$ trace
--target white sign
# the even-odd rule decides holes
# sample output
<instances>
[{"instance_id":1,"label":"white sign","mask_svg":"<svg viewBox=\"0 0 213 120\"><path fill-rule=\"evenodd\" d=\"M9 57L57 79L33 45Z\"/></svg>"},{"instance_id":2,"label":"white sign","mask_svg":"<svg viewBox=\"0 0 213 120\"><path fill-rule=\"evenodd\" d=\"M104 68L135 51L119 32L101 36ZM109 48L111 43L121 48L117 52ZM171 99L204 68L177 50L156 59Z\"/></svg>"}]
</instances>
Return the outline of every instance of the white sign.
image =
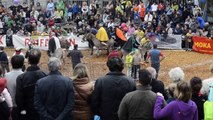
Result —
<instances>
[{"instance_id":1,"label":"white sign","mask_svg":"<svg viewBox=\"0 0 213 120\"><path fill-rule=\"evenodd\" d=\"M0 46L2 46L6 47L6 35L2 35L4 36L0 35Z\"/></svg>"},{"instance_id":2,"label":"white sign","mask_svg":"<svg viewBox=\"0 0 213 120\"><path fill-rule=\"evenodd\" d=\"M13 43L15 48L18 47L22 48L23 49L28 49L28 45L31 43L32 44L34 48L38 48L42 50L47 50L48 48L49 36L23 36L13 35ZM69 42L72 49L75 44L78 44L80 50L81 49L87 49L88 47L88 43L86 42L83 43L81 40L83 39L80 37L78 37L74 35L69 35L71 36L59 36L60 40L64 40L68 41L68 44Z\"/></svg>"}]
</instances>

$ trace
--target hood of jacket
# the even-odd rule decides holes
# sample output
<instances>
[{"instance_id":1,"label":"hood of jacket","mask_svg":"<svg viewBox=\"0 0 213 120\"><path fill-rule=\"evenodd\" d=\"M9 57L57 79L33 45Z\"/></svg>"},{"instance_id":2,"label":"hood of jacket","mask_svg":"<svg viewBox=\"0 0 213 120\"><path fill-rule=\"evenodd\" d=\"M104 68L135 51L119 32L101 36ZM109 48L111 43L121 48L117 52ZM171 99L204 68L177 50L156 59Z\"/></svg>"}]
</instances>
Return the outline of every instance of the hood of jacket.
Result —
<instances>
[{"instance_id":1,"label":"hood of jacket","mask_svg":"<svg viewBox=\"0 0 213 120\"><path fill-rule=\"evenodd\" d=\"M177 100L177 104L179 109L179 114L181 114L183 116L189 116L193 114L191 113L195 113L194 112L197 108L197 107L195 103L193 101L189 100L188 103L181 101Z\"/></svg>"}]
</instances>

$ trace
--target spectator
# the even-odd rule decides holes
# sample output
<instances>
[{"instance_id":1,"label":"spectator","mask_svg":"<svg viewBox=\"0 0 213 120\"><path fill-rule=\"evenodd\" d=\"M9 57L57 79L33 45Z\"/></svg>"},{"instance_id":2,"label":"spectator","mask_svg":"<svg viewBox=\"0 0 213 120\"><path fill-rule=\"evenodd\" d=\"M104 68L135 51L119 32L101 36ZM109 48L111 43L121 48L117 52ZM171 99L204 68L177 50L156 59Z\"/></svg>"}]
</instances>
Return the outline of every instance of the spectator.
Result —
<instances>
[{"instance_id":1,"label":"spectator","mask_svg":"<svg viewBox=\"0 0 213 120\"><path fill-rule=\"evenodd\" d=\"M82 4L81 11L84 19L86 19L87 16L89 11L89 7L86 2L83 2Z\"/></svg>"},{"instance_id":2,"label":"spectator","mask_svg":"<svg viewBox=\"0 0 213 120\"><path fill-rule=\"evenodd\" d=\"M153 18L153 16L149 11L145 16L144 21L147 22L152 22Z\"/></svg>"},{"instance_id":3,"label":"spectator","mask_svg":"<svg viewBox=\"0 0 213 120\"><path fill-rule=\"evenodd\" d=\"M166 102L169 104L170 102L175 101L174 91L175 91L176 84L175 83L171 83L170 85L169 83L167 90L168 88L168 98Z\"/></svg>"},{"instance_id":4,"label":"spectator","mask_svg":"<svg viewBox=\"0 0 213 120\"><path fill-rule=\"evenodd\" d=\"M12 112L12 119L14 120L18 120L19 118L18 119L19 112L18 114L17 106L15 101L16 85L16 80L19 75L23 73L22 70L23 64L24 66L24 57L21 55L14 55L11 59L12 69L11 71L5 74L5 78L7 79L7 87L10 94L12 98L13 105Z\"/></svg>"},{"instance_id":5,"label":"spectator","mask_svg":"<svg viewBox=\"0 0 213 120\"><path fill-rule=\"evenodd\" d=\"M204 118L204 106L203 106L205 101L207 100L207 97L202 95L201 93L200 95L200 90L202 86L202 80L198 77L194 77L190 80L190 84L192 89L192 102L193 100L196 104L198 109L198 118L199 120L203 120Z\"/></svg>"},{"instance_id":6,"label":"spectator","mask_svg":"<svg viewBox=\"0 0 213 120\"><path fill-rule=\"evenodd\" d=\"M12 108L12 100L10 95L6 88L6 79L4 78L0 78L0 118L3 120L9 120L10 112L10 111ZM0 75L2 75L2 70L0 67L1 71L0 69Z\"/></svg>"},{"instance_id":7,"label":"spectator","mask_svg":"<svg viewBox=\"0 0 213 120\"><path fill-rule=\"evenodd\" d=\"M69 115L74 107L74 95L73 84L70 78L66 77L65 77L58 71L62 68L60 60L54 57L51 57L48 63L48 67L50 72L49 75L37 81L35 88L35 92L34 103L35 108L38 113L41 120L48 119L57 120L70 120L72 116Z\"/></svg>"},{"instance_id":8,"label":"spectator","mask_svg":"<svg viewBox=\"0 0 213 120\"><path fill-rule=\"evenodd\" d=\"M37 12L38 10L38 12L42 11L42 7L40 3L41 2L37 2L35 8Z\"/></svg>"},{"instance_id":9,"label":"spectator","mask_svg":"<svg viewBox=\"0 0 213 120\"><path fill-rule=\"evenodd\" d=\"M0 46L0 61L3 73L2 72L3 77L5 75L5 71L8 72L10 71L9 66L8 58L6 52L4 51L4 47L2 46Z\"/></svg>"},{"instance_id":10,"label":"spectator","mask_svg":"<svg viewBox=\"0 0 213 120\"><path fill-rule=\"evenodd\" d=\"M77 64L80 63L81 63L81 58L82 60L83 56L80 50L78 50L78 46L77 44L74 45L74 49L69 51L67 57L71 57L71 59L73 70Z\"/></svg>"},{"instance_id":11,"label":"spectator","mask_svg":"<svg viewBox=\"0 0 213 120\"><path fill-rule=\"evenodd\" d=\"M154 119L161 119L168 118L174 120L184 119L191 120L198 120L198 112L196 104L191 100L191 97L192 93L190 85L186 82L184 81L180 81L182 82L177 83L177 85L175 89L175 94L176 100L172 102L163 108L162 109L163 102L164 104L164 99L162 94L158 93L158 95L157 99L155 103L154 112Z\"/></svg>"},{"instance_id":12,"label":"spectator","mask_svg":"<svg viewBox=\"0 0 213 120\"><path fill-rule=\"evenodd\" d=\"M68 14L68 20L69 22L72 18L72 15L73 9L71 5L68 5L68 12L67 10Z\"/></svg>"},{"instance_id":13,"label":"spectator","mask_svg":"<svg viewBox=\"0 0 213 120\"><path fill-rule=\"evenodd\" d=\"M39 20L37 23L37 31L40 35L41 34L44 32L44 26Z\"/></svg>"},{"instance_id":14,"label":"spectator","mask_svg":"<svg viewBox=\"0 0 213 120\"><path fill-rule=\"evenodd\" d=\"M75 95L75 103L73 113L72 111L75 120L91 120L93 117L94 116L92 112L90 107L91 105L91 96L93 89L93 84L94 83L90 82L89 75L86 65L80 63L76 65L73 72L73 85L75 89L74 91Z\"/></svg>"},{"instance_id":15,"label":"spectator","mask_svg":"<svg viewBox=\"0 0 213 120\"><path fill-rule=\"evenodd\" d=\"M131 52L125 56L125 65L127 69L127 76L131 76L132 74L132 68L133 56L134 52Z\"/></svg>"},{"instance_id":16,"label":"spectator","mask_svg":"<svg viewBox=\"0 0 213 120\"><path fill-rule=\"evenodd\" d=\"M152 67L147 67L149 68L145 68L151 73L152 79L152 80L150 84L152 88L151 90L155 93L159 93L158 92L162 94L163 94L163 95L166 101L168 98L168 97L164 87L164 83L161 81L156 79L156 74L157 76L156 70Z\"/></svg>"},{"instance_id":17,"label":"spectator","mask_svg":"<svg viewBox=\"0 0 213 120\"><path fill-rule=\"evenodd\" d=\"M39 13L33 6L31 13L30 14L31 18L34 18L36 22L38 19Z\"/></svg>"},{"instance_id":18,"label":"spectator","mask_svg":"<svg viewBox=\"0 0 213 120\"><path fill-rule=\"evenodd\" d=\"M73 15L72 19L74 19L79 12L80 10L79 6L75 3L74 3L72 8L73 10L72 9Z\"/></svg>"},{"instance_id":19,"label":"spectator","mask_svg":"<svg viewBox=\"0 0 213 120\"><path fill-rule=\"evenodd\" d=\"M53 0L49 0L47 4L47 11L51 13L51 16L55 15L54 14L55 4L54 6Z\"/></svg>"},{"instance_id":20,"label":"spectator","mask_svg":"<svg viewBox=\"0 0 213 120\"><path fill-rule=\"evenodd\" d=\"M131 36L135 33L135 29L133 25L134 24L130 24L129 28L128 29L128 35Z\"/></svg>"},{"instance_id":21,"label":"spectator","mask_svg":"<svg viewBox=\"0 0 213 120\"><path fill-rule=\"evenodd\" d=\"M179 24L177 24L173 31L173 34L180 35L182 34L182 29Z\"/></svg>"},{"instance_id":22,"label":"spectator","mask_svg":"<svg viewBox=\"0 0 213 120\"><path fill-rule=\"evenodd\" d=\"M3 23L2 19L0 19L0 34L3 35L3 31L4 21Z\"/></svg>"},{"instance_id":23,"label":"spectator","mask_svg":"<svg viewBox=\"0 0 213 120\"><path fill-rule=\"evenodd\" d=\"M205 23L204 19L203 19L201 14L198 14L197 20L199 24L200 29L203 29L205 25Z\"/></svg>"},{"instance_id":24,"label":"spectator","mask_svg":"<svg viewBox=\"0 0 213 120\"><path fill-rule=\"evenodd\" d=\"M150 84L152 80L152 76L151 75L146 69L141 69L143 70L139 70L139 81L141 84L142 85L138 86L138 90L131 92L126 94L122 100L118 111L119 120L131 120L135 119L148 120L153 120L153 110L154 106L157 96L154 92L151 91L151 87Z\"/></svg>"},{"instance_id":25,"label":"spectator","mask_svg":"<svg viewBox=\"0 0 213 120\"><path fill-rule=\"evenodd\" d=\"M13 46L12 38L13 32L11 28L12 28L12 25L10 29L9 27L6 33L6 37L7 37L6 41L6 45L9 46Z\"/></svg>"},{"instance_id":26,"label":"spectator","mask_svg":"<svg viewBox=\"0 0 213 120\"><path fill-rule=\"evenodd\" d=\"M213 99L213 83L211 83L210 86L209 92L208 99L204 104L204 116L205 120L209 120L213 119L212 105Z\"/></svg>"},{"instance_id":27,"label":"spectator","mask_svg":"<svg viewBox=\"0 0 213 120\"><path fill-rule=\"evenodd\" d=\"M209 78L202 81L203 87L202 85L201 92L203 95L207 95L208 96L211 83L213 83L213 76ZM213 64L211 65L210 66L210 71L213 75Z\"/></svg>"},{"instance_id":28,"label":"spectator","mask_svg":"<svg viewBox=\"0 0 213 120\"><path fill-rule=\"evenodd\" d=\"M111 52L110 52L108 56L108 61L110 58L117 57L121 57L121 55L117 49L116 47L113 47Z\"/></svg>"},{"instance_id":29,"label":"spectator","mask_svg":"<svg viewBox=\"0 0 213 120\"><path fill-rule=\"evenodd\" d=\"M151 61L151 67L155 68L155 69L157 73L156 79L157 78L160 68L160 63L165 57L160 50L157 49L157 44L153 44L153 49L149 52L148 56L148 60L150 57ZM162 57L161 59L159 58Z\"/></svg>"},{"instance_id":30,"label":"spectator","mask_svg":"<svg viewBox=\"0 0 213 120\"><path fill-rule=\"evenodd\" d=\"M170 79L172 82L173 83L178 83L179 81L183 81L184 79L184 75L185 75L183 71L180 67L174 67L176 68L172 68L169 72L168 74L169 74Z\"/></svg>"},{"instance_id":31,"label":"spectator","mask_svg":"<svg viewBox=\"0 0 213 120\"><path fill-rule=\"evenodd\" d=\"M185 43L186 41L186 46L185 46L187 51L190 50L191 52L192 48L192 44L193 44L192 38L193 34L192 36L192 30L189 29L188 33L186 35L186 39Z\"/></svg>"},{"instance_id":32,"label":"spectator","mask_svg":"<svg viewBox=\"0 0 213 120\"><path fill-rule=\"evenodd\" d=\"M155 1L154 3L153 1L153 4L151 6L151 11L153 12L157 12L158 6Z\"/></svg>"},{"instance_id":33,"label":"spectator","mask_svg":"<svg viewBox=\"0 0 213 120\"><path fill-rule=\"evenodd\" d=\"M41 78L46 76L46 75L38 66L40 59L41 55L41 51L37 49L33 49L29 52L28 57L28 61L30 65L25 72L17 77L16 83L16 87L15 102L16 102L19 115L19 119L21 119L21 117L25 117L28 120L38 120L39 118L38 114L34 108L34 104L33 106L34 101L34 97L35 85L37 81Z\"/></svg>"},{"instance_id":34,"label":"spectator","mask_svg":"<svg viewBox=\"0 0 213 120\"><path fill-rule=\"evenodd\" d=\"M124 67L124 64L121 58L117 57L112 57L114 58L110 58L107 62L107 65L110 71L106 76L98 78L98 80L96 80L94 90L92 94L92 111L93 109L95 115L99 115L101 119L102 120L119 120L117 112L118 110L119 105L122 99L125 95L127 93L135 90L136 89L135 84L133 79L128 77L124 74L123 75L122 71Z\"/></svg>"},{"instance_id":35,"label":"spectator","mask_svg":"<svg viewBox=\"0 0 213 120\"><path fill-rule=\"evenodd\" d=\"M62 21L63 14L64 14L62 10L61 9L57 9L54 13L55 24L56 23L61 23Z\"/></svg>"}]
</instances>

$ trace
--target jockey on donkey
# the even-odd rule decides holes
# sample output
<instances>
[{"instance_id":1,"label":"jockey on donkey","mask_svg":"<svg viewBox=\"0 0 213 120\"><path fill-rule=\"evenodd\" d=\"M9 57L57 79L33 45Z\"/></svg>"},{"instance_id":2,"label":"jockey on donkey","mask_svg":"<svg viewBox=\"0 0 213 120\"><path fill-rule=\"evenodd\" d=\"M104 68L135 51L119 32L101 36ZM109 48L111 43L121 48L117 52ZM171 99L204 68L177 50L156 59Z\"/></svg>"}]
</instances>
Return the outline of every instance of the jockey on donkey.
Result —
<instances>
[{"instance_id":1,"label":"jockey on donkey","mask_svg":"<svg viewBox=\"0 0 213 120\"><path fill-rule=\"evenodd\" d=\"M87 27L86 35L85 33L82 40L84 41L88 41L89 45L89 48L91 48L91 55L93 55L93 47L95 46L97 50L96 53L97 56L99 56L99 52L100 54L99 50L104 49L108 50L107 51L107 53L108 55L111 48L112 48L114 44L114 40L113 39L109 39L108 35L105 29L106 28L101 27L98 31L97 34L95 33L96 35L93 34L94 32L88 28Z\"/></svg>"}]
</instances>

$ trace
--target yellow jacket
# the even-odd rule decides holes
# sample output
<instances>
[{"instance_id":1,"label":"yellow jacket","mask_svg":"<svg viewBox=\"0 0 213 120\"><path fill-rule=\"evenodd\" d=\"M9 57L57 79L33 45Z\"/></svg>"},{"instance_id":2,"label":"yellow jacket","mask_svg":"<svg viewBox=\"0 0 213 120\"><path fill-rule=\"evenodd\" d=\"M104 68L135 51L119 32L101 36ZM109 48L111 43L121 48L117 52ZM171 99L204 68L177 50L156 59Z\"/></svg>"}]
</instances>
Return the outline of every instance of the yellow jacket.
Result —
<instances>
[{"instance_id":1,"label":"yellow jacket","mask_svg":"<svg viewBox=\"0 0 213 120\"><path fill-rule=\"evenodd\" d=\"M124 12L123 9L125 8L121 5L119 5L116 7L116 11L121 13L123 16Z\"/></svg>"},{"instance_id":2,"label":"yellow jacket","mask_svg":"<svg viewBox=\"0 0 213 120\"><path fill-rule=\"evenodd\" d=\"M140 38L141 40L144 36L144 33L141 29L140 31L138 30L135 31L136 36Z\"/></svg>"},{"instance_id":3,"label":"yellow jacket","mask_svg":"<svg viewBox=\"0 0 213 120\"><path fill-rule=\"evenodd\" d=\"M125 57L126 67L130 68L128 67L132 67L133 57L133 55L129 54Z\"/></svg>"},{"instance_id":4,"label":"yellow jacket","mask_svg":"<svg viewBox=\"0 0 213 120\"><path fill-rule=\"evenodd\" d=\"M141 46L144 46L146 42L150 41L146 38L142 38L144 39L141 39L140 44L141 42Z\"/></svg>"},{"instance_id":5,"label":"yellow jacket","mask_svg":"<svg viewBox=\"0 0 213 120\"><path fill-rule=\"evenodd\" d=\"M96 38L102 42L108 41L109 40L108 35L104 27L101 27L98 31L96 35Z\"/></svg>"}]
</instances>

